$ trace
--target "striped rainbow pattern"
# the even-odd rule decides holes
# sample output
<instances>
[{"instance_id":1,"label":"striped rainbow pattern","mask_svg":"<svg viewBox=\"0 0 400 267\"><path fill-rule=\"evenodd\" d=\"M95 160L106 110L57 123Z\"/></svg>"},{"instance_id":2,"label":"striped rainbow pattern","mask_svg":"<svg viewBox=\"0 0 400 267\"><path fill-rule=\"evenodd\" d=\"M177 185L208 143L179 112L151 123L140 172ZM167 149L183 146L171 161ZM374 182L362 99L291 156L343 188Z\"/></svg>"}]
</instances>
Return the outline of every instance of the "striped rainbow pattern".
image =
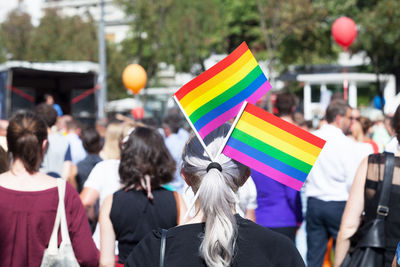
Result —
<instances>
[{"instance_id":1,"label":"striped rainbow pattern","mask_svg":"<svg viewBox=\"0 0 400 267\"><path fill-rule=\"evenodd\" d=\"M271 88L271 86L245 42L243 42L237 49L221 61L180 88L174 95L189 119L202 138L221 125L236 116L239 111L243 101L246 100L251 103L255 103L259 99Z\"/></svg>"},{"instance_id":2,"label":"striped rainbow pattern","mask_svg":"<svg viewBox=\"0 0 400 267\"><path fill-rule=\"evenodd\" d=\"M296 126L275 116L264 110L248 103L237 123L222 153L261 173L270 178L297 190L300 190L304 182L323 147L326 144L324 140Z\"/></svg>"}]
</instances>

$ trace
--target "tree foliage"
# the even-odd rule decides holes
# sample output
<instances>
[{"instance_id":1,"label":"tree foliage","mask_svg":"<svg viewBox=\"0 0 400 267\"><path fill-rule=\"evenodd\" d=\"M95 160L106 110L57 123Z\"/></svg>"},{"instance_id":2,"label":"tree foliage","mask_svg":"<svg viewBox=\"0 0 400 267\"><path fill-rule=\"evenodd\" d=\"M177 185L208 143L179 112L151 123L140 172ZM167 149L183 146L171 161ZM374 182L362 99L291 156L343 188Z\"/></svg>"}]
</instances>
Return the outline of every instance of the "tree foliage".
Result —
<instances>
[{"instance_id":1,"label":"tree foliage","mask_svg":"<svg viewBox=\"0 0 400 267\"><path fill-rule=\"evenodd\" d=\"M270 68L277 70L282 70L291 64L312 64L331 61L335 58L336 54L330 43L330 30L324 20L327 15L327 11L319 6L308 0L290 0L286 1L274 0L253 0L245 1L235 0L232 4L226 7L228 35L230 49L232 49L245 40L256 53L257 57L261 59L267 59L270 63Z\"/></svg>"},{"instance_id":2,"label":"tree foliage","mask_svg":"<svg viewBox=\"0 0 400 267\"><path fill-rule=\"evenodd\" d=\"M34 61L72 60L78 60L97 61L98 56L97 29L93 20L89 17L88 21L84 21L81 17L75 16L71 17L67 16L60 16L56 9L48 9L40 22L40 24L33 32L29 48L29 52L26 59Z\"/></svg>"},{"instance_id":3,"label":"tree foliage","mask_svg":"<svg viewBox=\"0 0 400 267\"><path fill-rule=\"evenodd\" d=\"M178 71L191 71L194 65L199 65L200 69L204 70L203 61L214 51L223 51L223 35L220 34L222 18L220 1L214 0L193 1L179 0L139 0L135 1L123 0L118 0L118 2L124 10L126 14L132 14L131 21L131 34L123 43L123 52L133 61L137 62L145 68L150 76L157 70L157 66L159 62L166 62L174 65Z\"/></svg>"},{"instance_id":4,"label":"tree foliage","mask_svg":"<svg viewBox=\"0 0 400 267\"><path fill-rule=\"evenodd\" d=\"M124 55L116 45L112 43L107 43L106 51L107 55L107 85L108 97L107 95L108 100L112 100L124 98L129 96L123 84L122 79L122 73L125 67L130 63L128 58Z\"/></svg>"},{"instance_id":5,"label":"tree foliage","mask_svg":"<svg viewBox=\"0 0 400 267\"><path fill-rule=\"evenodd\" d=\"M151 3L147 0L117 0L127 15L132 13L132 35L124 43L124 51L147 69L150 75L154 72L158 62L163 61L172 64L180 71L204 71L203 60L213 53L223 53L230 52L245 40L259 59L269 59L272 68L283 70L290 64L309 64L334 61L337 53L332 46L330 36L330 28L325 19L328 15L327 10L310 0L290 0L286 1L274 0L229 0L205 0L201 1L171 0L155 1ZM192 68L197 65L201 68Z\"/></svg>"},{"instance_id":6,"label":"tree foliage","mask_svg":"<svg viewBox=\"0 0 400 267\"><path fill-rule=\"evenodd\" d=\"M29 50L30 41L32 36L33 26L31 22L31 18L29 14L15 10L13 10L7 15L6 22L1 25L1 33L0 33L3 56L3 60L6 53L7 55L13 59L18 60L22 60L26 58L28 54Z\"/></svg>"},{"instance_id":7,"label":"tree foliage","mask_svg":"<svg viewBox=\"0 0 400 267\"><path fill-rule=\"evenodd\" d=\"M400 2L396 0L382 0L380 1L368 1L373 3L368 6L362 5L361 13L358 18L359 31L355 49L357 51L365 51L372 62L373 68L376 73L390 73L395 74L397 87L400 90L400 46L398 45L400 42L400 33L399 29L400 21Z\"/></svg>"}]
</instances>

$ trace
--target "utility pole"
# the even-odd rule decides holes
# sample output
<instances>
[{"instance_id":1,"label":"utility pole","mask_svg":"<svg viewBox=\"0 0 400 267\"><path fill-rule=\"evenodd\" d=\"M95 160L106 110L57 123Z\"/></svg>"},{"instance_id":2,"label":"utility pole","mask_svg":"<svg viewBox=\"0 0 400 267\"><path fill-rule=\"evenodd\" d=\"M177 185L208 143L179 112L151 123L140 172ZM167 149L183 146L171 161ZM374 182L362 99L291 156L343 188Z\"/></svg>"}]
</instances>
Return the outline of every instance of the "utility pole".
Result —
<instances>
[{"instance_id":1,"label":"utility pole","mask_svg":"<svg viewBox=\"0 0 400 267\"><path fill-rule=\"evenodd\" d=\"M99 61L100 67L100 71L98 79L98 83L100 86L100 90L98 96L98 119L103 119L105 116L104 109L105 111L105 105L107 101L107 84L106 80L107 76L106 63L106 49L105 45L104 22L104 0L100 0L100 16L98 34Z\"/></svg>"}]
</instances>

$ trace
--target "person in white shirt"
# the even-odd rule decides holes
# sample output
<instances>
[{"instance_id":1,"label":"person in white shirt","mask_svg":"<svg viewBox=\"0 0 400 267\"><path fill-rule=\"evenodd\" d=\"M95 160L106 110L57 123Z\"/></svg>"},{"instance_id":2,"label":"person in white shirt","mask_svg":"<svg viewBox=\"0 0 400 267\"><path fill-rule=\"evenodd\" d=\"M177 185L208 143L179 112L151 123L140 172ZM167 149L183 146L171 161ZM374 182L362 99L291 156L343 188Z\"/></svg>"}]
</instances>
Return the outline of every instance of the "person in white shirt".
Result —
<instances>
[{"instance_id":1,"label":"person in white shirt","mask_svg":"<svg viewBox=\"0 0 400 267\"><path fill-rule=\"evenodd\" d=\"M119 173L119 169L120 159L109 159L98 163L92 170L87 179L84 185L83 191L81 192L80 197L83 204L90 219L96 220L97 211L96 210L96 203L98 200L98 207L101 207L105 199L121 188ZM95 243L98 248L100 248L100 230L97 224L93 237Z\"/></svg>"},{"instance_id":2,"label":"person in white shirt","mask_svg":"<svg viewBox=\"0 0 400 267\"><path fill-rule=\"evenodd\" d=\"M84 159L87 155L87 153L80 138L81 132L81 125L79 121L73 119L73 120L69 121L66 123L68 132L66 136L67 139L70 147L71 157L72 163L76 165L79 162Z\"/></svg>"},{"instance_id":3,"label":"person in white shirt","mask_svg":"<svg viewBox=\"0 0 400 267\"><path fill-rule=\"evenodd\" d=\"M244 218L251 220L256 223L255 211L258 205L257 202L257 190L253 180L250 176L241 188L239 188L238 193L238 203L236 203L236 212Z\"/></svg>"},{"instance_id":4,"label":"person in white shirt","mask_svg":"<svg viewBox=\"0 0 400 267\"><path fill-rule=\"evenodd\" d=\"M305 193L307 197L306 225L307 235L307 267L321 267L329 238L332 237L335 243L340 224L341 218L357 168L361 161L369 154L373 153L371 145L362 143L358 143L345 136L351 125L351 109L347 102L340 99L331 102L326 111L326 115L327 124L325 124L313 134L327 141L312 169L306 181Z\"/></svg>"},{"instance_id":5,"label":"person in white shirt","mask_svg":"<svg viewBox=\"0 0 400 267\"><path fill-rule=\"evenodd\" d=\"M53 177L61 177L67 179L70 175L71 163L71 150L67 139L53 128L57 120L57 113L53 106L43 103L36 106L34 110L34 113L46 122L48 129L48 146L40 167L40 171L49 175Z\"/></svg>"},{"instance_id":6,"label":"person in white shirt","mask_svg":"<svg viewBox=\"0 0 400 267\"><path fill-rule=\"evenodd\" d=\"M164 117L162 124L164 138L166 146L176 163L177 167L174 178L168 185L172 189L179 193L183 193L185 182L180 173L180 168L182 160L181 158L183 149L189 137L189 133L182 128L182 120L179 114L172 113Z\"/></svg>"}]
</instances>

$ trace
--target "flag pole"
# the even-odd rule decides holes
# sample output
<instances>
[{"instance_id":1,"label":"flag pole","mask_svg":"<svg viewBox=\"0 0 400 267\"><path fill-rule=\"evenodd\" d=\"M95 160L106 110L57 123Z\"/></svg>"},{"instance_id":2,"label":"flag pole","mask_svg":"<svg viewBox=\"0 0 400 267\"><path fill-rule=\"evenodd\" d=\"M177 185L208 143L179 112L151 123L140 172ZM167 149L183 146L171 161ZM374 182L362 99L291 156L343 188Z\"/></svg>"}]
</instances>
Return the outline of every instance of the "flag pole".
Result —
<instances>
[{"instance_id":1,"label":"flag pole","mask_svg":"<svg viewBox=\"0 0 400 267\"><path fill-rule=\"evenodd\" d=\"M181 111L184 115L186 119L193 131L196 135L204 149L207 154L211 160L212 161L214 161L214 159L211 154L208 150L206 145L205 144L203 140L194 126L184 110L179 101L176 97L177 96L173 95L173 98L176 103Z\"/></svg>"},{"instance_id":2,"label":"flag pole","mask_svg":"<svg viewBox=\"0 0 400 267\"><path fill-rule=\"evenodd\" d=\"M222 152L225 147L228 140L237 124L244 111L244 110L248 103L247 101L244 101L242 106L239 112L230 128L230 129L228 133L224 139L223 143L220 148L217 154L216 155L216 160Z\"/></svg>"},{"instance_id":3,"label":"flag pole","mask_svg":"<svg viewBox=\"0 0 400 267\"><path fill-rule=\"evenodd\" d=\"M186 220L190 214L191 211L195 205L197 199L199 195L200 190L197 190L197 191L190 204L190 206L188 206L188 208L184 216L183 221L187 221Z\"/></svg>"}]
</instances>

